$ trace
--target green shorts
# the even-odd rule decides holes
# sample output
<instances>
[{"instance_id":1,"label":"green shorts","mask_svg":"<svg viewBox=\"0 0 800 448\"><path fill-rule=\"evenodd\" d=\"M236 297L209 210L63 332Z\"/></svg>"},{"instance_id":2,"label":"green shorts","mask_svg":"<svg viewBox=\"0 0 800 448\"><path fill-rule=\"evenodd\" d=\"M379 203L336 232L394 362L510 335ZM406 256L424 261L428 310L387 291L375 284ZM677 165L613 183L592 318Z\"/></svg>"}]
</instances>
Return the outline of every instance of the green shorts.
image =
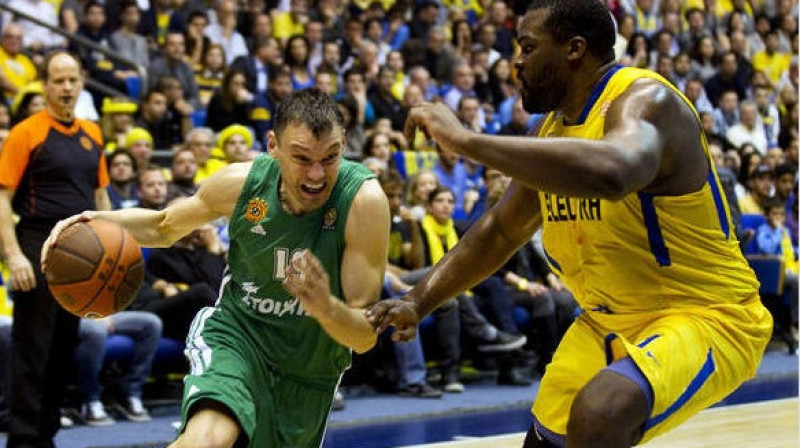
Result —
<instances>
[{"instance_id":1,"label":"green shorts","mask_svg":"<svg viewBox=\"0 0 800 448\"><path fill-rule=\"evenodd\" d=\"M298 377L284 374L265 364L254 349L234 327L215 318L214 314L215 308L204 308L196 317L188 338L186 352L191 364L191 373L185 377L182 407L182 431L199 401L210 400L223 404L232 411L248 440L246 446L264 448L317 448L321 446L323 435L337 385L337 380L324 385L318 381L310 382Z\"/></svg>"}]
</instances>

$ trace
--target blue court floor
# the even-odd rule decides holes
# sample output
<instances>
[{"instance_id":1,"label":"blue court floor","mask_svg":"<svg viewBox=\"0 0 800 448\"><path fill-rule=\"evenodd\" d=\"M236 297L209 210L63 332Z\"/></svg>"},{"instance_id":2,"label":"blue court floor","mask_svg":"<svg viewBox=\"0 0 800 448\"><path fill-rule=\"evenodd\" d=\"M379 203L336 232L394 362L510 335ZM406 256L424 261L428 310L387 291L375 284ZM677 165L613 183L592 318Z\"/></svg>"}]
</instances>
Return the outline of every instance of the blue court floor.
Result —
<instances>
[{"instance_id":1,"label":"blue court floor","mask_svg":"<svg viewBox=\"0 0 800 448\"><path fill-rule=\"evenodd\" d=\"M347 397L345 410L332 413L323 448L386 448L445 441L460 437L483 436L526 431L531 421L529 408L538 388L538 383L525 387L501 386L483 383L468 385L463 394L447 394L440 399L425 399L405 398L392 395L358 394L354 391ZM58 448L141 448L164 447L175 437L174 424L179 418L177 405L153 408L153 421L143 423L121 421L112 426L102 427L78 426L60 431L56 440ZM776 350L767 353L756 377L723 401L719 406L798 396L798 358ZM0 433L0 446L4 446L6 437Z\"/></svg>"}]
</instances>

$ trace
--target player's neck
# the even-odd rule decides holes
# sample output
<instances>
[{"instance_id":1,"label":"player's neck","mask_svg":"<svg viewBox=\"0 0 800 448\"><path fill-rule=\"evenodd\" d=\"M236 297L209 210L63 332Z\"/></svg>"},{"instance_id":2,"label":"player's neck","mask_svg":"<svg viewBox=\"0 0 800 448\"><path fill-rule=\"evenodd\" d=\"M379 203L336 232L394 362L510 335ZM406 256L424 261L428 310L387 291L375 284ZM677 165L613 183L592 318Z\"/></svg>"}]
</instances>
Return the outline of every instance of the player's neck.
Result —
<instances>
[{"instance_id":1,"label":"player's neck","mask_svg":"<svg viewBox=\"0 0 800 448\"><path fill-rule=\"evenodd\" d=\"M570 92L566 98L561 109L565 124L573 124L577 122L583 111L595 87L606 74L610 70L616 65L616 61L609 62L584 72L580 72L575 75L572 87L567 90Z\"/></svg>"},{"instance_id":2,"label":"player's neck","mask_svg":"<svg viewBox=\"0 0 800 448\"><path fill-rule=\"evenodd\" d=\"M278 195L281 206L285 212L291 215L296 216L302 216L305 212L295 205L291 204L290 198L285 194L284 189L284 185L282 181L278 189Z\"/></svg>"}]
</instances>

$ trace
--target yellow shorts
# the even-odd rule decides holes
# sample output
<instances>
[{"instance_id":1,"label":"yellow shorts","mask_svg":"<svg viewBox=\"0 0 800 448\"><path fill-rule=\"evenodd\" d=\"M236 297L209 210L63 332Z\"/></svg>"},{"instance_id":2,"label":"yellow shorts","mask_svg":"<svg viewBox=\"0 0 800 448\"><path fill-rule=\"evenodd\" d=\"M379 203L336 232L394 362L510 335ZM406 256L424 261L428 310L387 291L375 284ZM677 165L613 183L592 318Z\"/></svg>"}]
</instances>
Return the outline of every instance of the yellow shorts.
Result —
<instances>
[{"instance_id":1,"label":"yellow shorts","mask_svg":"<svg viewBox=\"0 0 800 448\"><path fill-rule=\"evenodd\" d=\"M565 437L571 406L574 398L587 382L610 363L629 356L649 381L653 394L652 412L646 424L642 443L673 428L701 410L716 403L732 392L744 381L754 376L772 332L772 317L757 298L741 305L717 305L704 308L679 308L649 313L623 314L583 313L568 330L542 380L532 411L539 424L549 433L559 438Z\"/></svg>"}]
</instances>

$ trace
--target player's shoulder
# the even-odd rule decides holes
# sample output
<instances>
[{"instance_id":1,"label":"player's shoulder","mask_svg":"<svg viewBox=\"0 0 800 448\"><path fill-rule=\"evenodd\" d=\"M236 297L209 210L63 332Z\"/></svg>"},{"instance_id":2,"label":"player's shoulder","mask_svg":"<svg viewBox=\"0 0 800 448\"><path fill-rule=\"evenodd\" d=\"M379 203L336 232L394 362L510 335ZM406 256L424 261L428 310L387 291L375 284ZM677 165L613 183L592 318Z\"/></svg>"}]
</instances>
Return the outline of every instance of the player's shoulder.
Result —
<instances>
[{"instance_id":1,"label":"player's shoulder","mask_svg":"<svg viewBox=\"0 0 800 448\"><path fill-rule=\"evenodd\" d=\"M350 211L350 216L362 216L370 220L377 219L377 217L382 216L382 212L389 210L388 200L379 182L375 177L364 180L354 196Z\"/></svg>"},{"instance_id":2,"label":"player's shoulder","mask_svg":"<svg viewBox=\"0 0 800 448\"><path fill-rule=\"evenodd\" d=\"M692 106L682 94L665 79L653 77L644 77L632 81L610 106L609 113L613 114L614 110L621 113L627 112L655 119L672 117L681 112L692 114Z\"/></svg>"},{"instance_id":3,"label":"player's shoulder","mask_svg":"<svg viewBox=\"0 0 800 448\"><path fill-rule=\"evenodd\" d=\"M244 162L230 163L222 167L213 174L209 179L210 181L217 177L219 181L230 182L244 182L254 165L254 161L250 161L248 162Z\"/></svg>"}]
</instances>

